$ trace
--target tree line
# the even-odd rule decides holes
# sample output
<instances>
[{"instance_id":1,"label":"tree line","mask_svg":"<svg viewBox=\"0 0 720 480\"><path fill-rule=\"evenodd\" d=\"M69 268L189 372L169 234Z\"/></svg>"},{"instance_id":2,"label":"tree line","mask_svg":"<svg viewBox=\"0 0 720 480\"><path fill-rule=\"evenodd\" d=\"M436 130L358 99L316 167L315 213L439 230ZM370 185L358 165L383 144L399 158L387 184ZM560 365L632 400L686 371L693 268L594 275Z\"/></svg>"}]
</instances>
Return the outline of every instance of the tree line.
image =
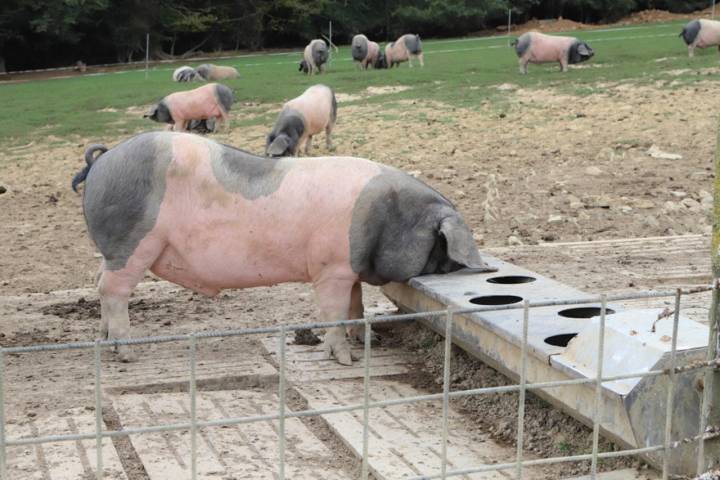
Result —
<instances>
[{"instance_id":1,"label":"tree line","mask_svg":"<svg viewBox=\"0 0 720 480\"><path fill-rule=\"evenodd\" d=\"M80 60L89 65L138 60L145 57L145 34L151 34L150 56L154 59L183 58L202 52L303 46L308 40L327 32L329 20L333 22L333 40L346 44L354 34L361 32L378 41L392 40L404 32L418 33L425 37L460 36L506 24L508 8L513 10L513 24L536 18L565 18L588 23L601 23L613 21L638 10L656 8L679 12L689 12L708 7L711 0L332 0L1 0L0 5L0 71L8 71L71 65Z\"/></svg>"}]
</instances>

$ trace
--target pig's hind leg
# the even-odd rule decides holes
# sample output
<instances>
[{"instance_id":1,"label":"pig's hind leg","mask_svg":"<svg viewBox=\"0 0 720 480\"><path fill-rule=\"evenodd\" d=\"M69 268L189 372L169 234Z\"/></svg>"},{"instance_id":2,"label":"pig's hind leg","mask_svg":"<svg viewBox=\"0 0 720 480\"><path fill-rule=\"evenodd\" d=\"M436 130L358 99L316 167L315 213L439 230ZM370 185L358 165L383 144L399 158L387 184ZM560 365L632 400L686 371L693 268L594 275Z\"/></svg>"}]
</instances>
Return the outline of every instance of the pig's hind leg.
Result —
<instances>
[{"instance_id":1,"label":"pig's hind leg","mask_svg":"<svg viewBox=\"0 0 720 480\"><path fill-rule=\"evenodd\" d=\"M358 281L353 285L351 293L351 300L348 318L351 319L364 319L364 308L362 298L362 287L361 282ZM365 326L362 324L348 327L348 334L352 342L364 343L365 339ZM371 344L374 345L379 344L380 338L373 330L371 333Z\"/></svg>"},{"instance_id":2,"label":"pig's hind leg","mask_svg":"<svg viewBox=\"0 0 720 480\"><path fill-rule=\"evenodd\" d=\"M324 321L328 322L346 320L350 311L352 292L356 279L332 278L327 277L314 283L314 288L318 304ZM346 338L346 330L344 326L328 328L325 335L323 350L328 358L335 358L341 365L352 365L353 360L348 342Z\"/></svg>"},{"instance_id":3,"label":"pig's hind leg","mask_svg":"<svg viewBox=\"0 0 720 480\"><path fill-rule=\"evenodd\" d=\"M128 310L128 302L133 290L142 279L146 271L155 261L159 257L163 247L157 239L145 238L140 243L133 253L127 260L124 267L114 270L109 267L107 258L103 262L99 276L98 287L101 306L101 334L109 340L122 340L130 337L130 326ZM130 350L128 346L118 345L117 350L120 360L125 362L134 361L136 357Z\"/></svg>"}]
</instances>

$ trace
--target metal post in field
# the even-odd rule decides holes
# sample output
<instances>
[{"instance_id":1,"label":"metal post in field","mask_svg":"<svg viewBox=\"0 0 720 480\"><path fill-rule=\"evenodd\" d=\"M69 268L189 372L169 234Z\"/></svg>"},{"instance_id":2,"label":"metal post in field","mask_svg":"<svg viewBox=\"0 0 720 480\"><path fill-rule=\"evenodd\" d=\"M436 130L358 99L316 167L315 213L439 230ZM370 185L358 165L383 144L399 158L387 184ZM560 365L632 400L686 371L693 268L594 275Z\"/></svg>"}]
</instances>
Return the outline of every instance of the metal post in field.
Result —
<instances>
[{"instance_id":1,"label":"metal post in field","mask_svg":"<svg viewBox=\"0 0 720 480\"><path fill-rule=\"evenodd\" d=\"M712 1L711 18L714 19L715 13L715 6L716 0L714 0Z\"/></svg>"},{"instance_id":2,"label":"metal post in field","mask_svg":"<svg viewBox=\"0 0 720 480\"><path fill-rule=\"evenodd\" d=\"M510 39L511 31L511 30L512 9L508 9L508 19L507 30L508 42L508 46L512 45L511 44L511 37Z\"/></svg>"},{"instance_id":3,"label":"metal post in field","mask_svg":"<svg viewBox=\"0 0 720 480\"><path fill-rule=\"evenodd\" d=\"M718 335L720 320L720 292L718 284L720 280L720 125L718 131L718 142L716 146L715 159L714 204L711 249L713 284L712 298L709 319L709 334L706 360L710 361L718 357ZM716 388L720 383L719 374L717 370L707 369L703 381L703 399L700 422L699 435L703 435L708 425L716 425L720 420L720 401L716 398L719 393ZM698 446L698 461L697 474L703 474L710 464L717 462L720 457L720 441L716 438L706 442L701 436Z\"/></svg>"},{"instance_id":4,"label":"metal post in field","mask_svg":"<svg viewBox=\"0 0 720 480\"><path fill-rule=\"evenodd\" d=\"M148 77L149 61L149 51L150 35L148 32L146 35L146 48L145 69L145 79L149 78Z\"/></svg>"}]
</instances>

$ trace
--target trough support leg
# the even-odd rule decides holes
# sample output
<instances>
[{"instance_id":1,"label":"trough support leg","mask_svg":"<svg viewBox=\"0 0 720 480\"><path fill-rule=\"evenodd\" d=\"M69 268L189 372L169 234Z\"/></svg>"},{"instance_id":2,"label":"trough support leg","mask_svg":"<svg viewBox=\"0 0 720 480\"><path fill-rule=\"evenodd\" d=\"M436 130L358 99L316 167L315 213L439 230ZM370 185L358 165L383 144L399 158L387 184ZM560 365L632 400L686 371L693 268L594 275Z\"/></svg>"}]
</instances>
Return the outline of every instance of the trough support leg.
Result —
<instances>
[{"instance_id":1,"label":"trough support leg","mask_svg":"<svg viewBox=\"0 0 720 480\"><path fill-rule=\"evenodd\" d=\"M713 228L711 248L713 279L714 285L709 321L709 336L707 354L707 360L718 359L718 326L720 322L720 290L718 289L720 280L720 126L718 132L718 142L716 146L715 162ZM718 397L720 393L720 382L718 369L708 369L704 377L703 400L699 434L703 435L709 426L717 426L720 421L720 401ZM701 437L698 447L698 474L702 473L711 466L717 465L720 461L720 440L716 437L706 441Z\"/></svg>"}]
</instances>

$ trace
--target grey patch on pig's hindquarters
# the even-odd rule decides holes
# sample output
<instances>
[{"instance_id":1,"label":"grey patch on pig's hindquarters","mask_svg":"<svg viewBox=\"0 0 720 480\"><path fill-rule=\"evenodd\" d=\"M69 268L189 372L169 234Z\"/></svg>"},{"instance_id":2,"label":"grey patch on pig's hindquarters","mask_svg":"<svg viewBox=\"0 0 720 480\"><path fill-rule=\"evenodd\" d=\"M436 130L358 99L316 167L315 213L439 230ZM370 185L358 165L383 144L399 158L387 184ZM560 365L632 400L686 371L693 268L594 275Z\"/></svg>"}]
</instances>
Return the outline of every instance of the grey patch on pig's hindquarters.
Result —
<instances>
[{"instance_id":1,"label":"grey patch on pig's hindquarters","mask_svg":"<svg viewBox=\"0 0 720 480\"><path fill-rule=\"evenodd\" d=\"M684 26L682 31L679 36L682 37L686 45L690 45L694 43L699 33L701 28L701 24L699 20L696 19L691 21Z\"/></svg>"},{"instance_id":2,"label":"grey patch on pig's hindquarters","mask_svg":"<svg viewBox=\"0 0 720 480\"><path fill-rule=\"evenodd\" d=\"M103 154L94 162L87 179L83 201L84 212L90 236L104 257L105 270L115 271L124 268L128 260L140 242L154 227L165 190L165 175L171 160L172 150L169 137L157 132L140 134L120 144Z\"/></svg>"},{"instance_id":3,"label":"grey patch on pig's hindquarters","mask_svg":"<svg viewBox=\"0 0 720 480\"><path fill-rule=\"evenodd\" d=\"M211 165L214 176L226 191L242 195L245 199L252 200L273 194L280 186L290 166L281 159L270 159L252 154L227 145L220 145L221 151L213 151Z\"/></svg>"},{"instance_id":4,"label":"grey patch on pig's hindquarters","mask_svg":"<svg viewBox=\"0 0 720 480\"><path fill-rule=\"evenodd\" d=\"M531 45L531 35L528 33L522 35L516 40L514 45L517 56L521 57L527 52Z\"/></svg>"},{"instance_id":5,"label":"grey patch on pig's hindquarters","mask_svg":"<svg viewBox=\"0 0 720 480\"><path fill-rule=\"evenodd\" d=\"M304 116L299 111L285 107L280 113L271 133L268 135L266 145L266 155L273 157L291 155L295 155L296 151L299 146L299 142L305 131L305 125Z\"/></svg>"},{"instance_id":6,"label":"grey patch on pig's hindquarters","mask_svg":"<svg viewBox=\"0 0 720 480\"><path fill-rule=\"evenodd\" d=\"M360 194L353 209L350 236L351 265L362 281L378 286L391 281L401 282L422 274L447 273L467 268L477 271L494 271L479 256L470 230L449 201L433 189L403 172L383 166L382 173L369 181Z\"/></svg>"},{"instance_id":7,"label":"grey patch on pig's hindquarters","mask_svg":"<svg viewBox=\"0 0 720 480\"><path fill-rule=\"evenodd\" d=\"M73 177L71 184L72 189L77 193L77 187L83 182L84 182L94 162L98 157L109 150L105 145L99 144L93 144L86 149L84 156L86 163L85 167ZM95 156L95 152L100 151L99 155Z\"/></svg>"},{"instance_id":8,"label":"grey patch on pig's hindquarters","mask_svg":"<svg viewBox=\"0 0 720 480\"><path fill-rule=\"evenodd\" d=\"M234 101L234 96L232 90L226 86L221 84L217 84L215 91L218 101L226 114L229 112Z\"/></svg>"},{"instance_id":9,"label":"grey patch on pig's hindquarters","mask_svg":"<svg viewBox=\"0 0 720 480\"><path fill-rule=\"evenodd\" d=\"M590 46L586 43L578 40L573 43L568 51L568 64L575 64L583 62L589 59L594 56L594 52Z\"/></svg>"}]
</instances>

